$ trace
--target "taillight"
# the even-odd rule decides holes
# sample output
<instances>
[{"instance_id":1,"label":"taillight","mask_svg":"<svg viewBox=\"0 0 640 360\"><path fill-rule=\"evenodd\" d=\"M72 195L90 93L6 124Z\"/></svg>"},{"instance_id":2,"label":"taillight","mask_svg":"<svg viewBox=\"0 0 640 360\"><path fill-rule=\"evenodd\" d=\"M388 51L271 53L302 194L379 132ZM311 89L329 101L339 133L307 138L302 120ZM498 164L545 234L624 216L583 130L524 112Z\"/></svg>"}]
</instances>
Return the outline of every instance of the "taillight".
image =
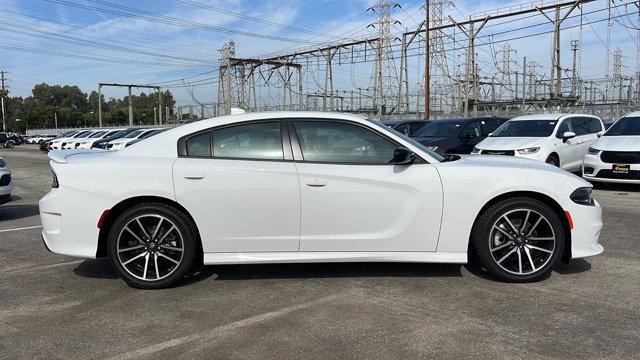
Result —
<instances>
[{"instance_id":1,"label":"taillight","mask_svg":"<svg viewBox=\"0 0 640 360\"><path fill-rule=\"evenodd\" d=\"M55 172L53 170L52 172L53 176L52 183L52 188L59 188L59 184L57 176Z\"/></svg>"}]
</instances>

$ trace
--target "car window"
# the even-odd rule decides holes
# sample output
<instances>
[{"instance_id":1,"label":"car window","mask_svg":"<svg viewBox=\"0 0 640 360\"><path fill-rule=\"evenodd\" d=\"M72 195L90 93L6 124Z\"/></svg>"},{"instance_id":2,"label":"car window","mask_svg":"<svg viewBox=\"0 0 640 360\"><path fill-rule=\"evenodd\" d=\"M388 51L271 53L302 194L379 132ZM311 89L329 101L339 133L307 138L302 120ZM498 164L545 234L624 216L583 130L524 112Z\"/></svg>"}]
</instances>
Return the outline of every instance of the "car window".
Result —
<instances>
[{"instance_id":1,"label":"car window","mask_svg":"<svg viewBox=\"0 0 640 360\"><path fill-rule=\"evenodd\" d=\"M471 139L480 137L481 135L481 131L480 122L476 121L466 125L463 130L461 134L463 138Z\"/></svg>"},{"instance_id":2,"label":"car window","mask_svg":"<svg viewBox=\"0 0 640 360\"><path fill-rule=\"evenodd\" d=\"M408 123L402 123L394 127L395 130L407 136L411 135L410 134L410 130L409 125Z\"/></svg>"},{"instance_id":3,"label":"car window","mask_svg":"<svg viewBox=\"0 0 640 360\"><path fill-rule=\"evenodd\" d=\"M597 133L601 131L603 131L602 125L599 119L589 117L588 120L588 124L589 132L593 134L593 133Z\"/></svg>"},{"instance_id":4,"label":"car window","mask_svg":"<svg viewBox=\"0 0 640 360\"><path fill-rule=\"evenodd\" d=\"M482 126L481 128L482 132L482 136L486 137L488 134L492 133L500 126L502 122L500 120L494 119L487 119L489 120L485 120L481 121Z\"/></svg>"},{"instance_id":5,"label":"car window","mask_svg":"<svg viewBox=\"0 0 640 360\"><path fill-rule=\"evenodd\" d=\"M187 139L186 144L186 151L188 156L199 157L211 157L211 132L204 132L206 133L199 134Z\"/></svg>"},{"instance_id":6,"label":"car window","mask_svg":"<svg viewBox=\"0 0 640 360\"><path fill-rule=\"evenodd\" d=\"M563 120L558 129L556 136L558 138L562 138L564 133L567 132L574 132L572 125L572 122L573 118L571 119L567 119Z\"/></svg>"},{"instance_id":7,"label":"car window","mask_svg":"<svg viewBox=\"0 0 640 360\"><path fill-rule=\"evenodd\" d=\"M264 122L240 125L223 128L213 131L213 156L225 158L251 159L280 160L284 159L281 130L279 121L272 122Z\"/></svg>"},{"instance_id":8,"label":"car window","mask_svg":"<svg viewBox=\"0 0 640 360\"><path fill-rule=\"evenodd\" d=\"M571 124L575 133L576 133L576 136L580 136L589 134L590 133L588 123L588 118L582 117L575 117L571 118Z\"/></svg>"},{"instance_id":9,"label":"car window","mask_svg":"<svg viewBox=\"0 0 640 360\"><path fill-rule=\"evenodd\" d=\"M623 117L610 127L604 136L636 136L640 135L640 117Z\"/></svg>"},{"instance_id":10,"label":"car window","mask_svg":"<svg viewBox=\"0 0 640 360\"><path fill-rule=\"evenodd\" d=\"M408 124L409 128L409 134L406 136L412 136L418 131L421 129L427 124L426 121L424 122L412 122Z\"/></svg>"},{"instance_id":11,"label":"car window","mask_svg":"<svg viewBox=\"0 0 640 360\"><path fill-rule=\"evenodd\" d=\"M340 163L367 164L389 164L393 159L396 145L385 138L361 126L340 122L318 121L295 121L295 128L305 161Z\"/></svg>"}]
</instances>

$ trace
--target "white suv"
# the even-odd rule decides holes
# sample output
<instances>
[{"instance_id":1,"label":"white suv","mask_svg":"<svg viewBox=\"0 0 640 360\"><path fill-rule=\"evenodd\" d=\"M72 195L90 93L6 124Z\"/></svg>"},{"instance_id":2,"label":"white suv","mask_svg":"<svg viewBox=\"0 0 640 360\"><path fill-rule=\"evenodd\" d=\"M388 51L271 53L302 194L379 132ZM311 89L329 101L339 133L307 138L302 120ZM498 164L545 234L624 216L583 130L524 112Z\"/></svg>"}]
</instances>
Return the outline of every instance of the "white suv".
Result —
<instances>
[{"instance_id":1,"label":"white suv","mask_svg":"<svg viewBox=\"0 0 640 360\"><path fill-rule=\"evenodd\" d=\"M516 117L506 122L475 147L471 154L508 155L532 159L545 162L569 171L579 171L583 160L588 148L604 133L604 126L601 119L592 115L576 114L541 114Z\"/></svg>"},{"instance_id":2,"label":"white suv","mask_svg":"<svg viewBox=\"0 0 640 360\"><path fill-rule=\"evenodd\" d=\"M583 177L588 180L601 182L624 183L631 183L640 184L640 112L636 112L627 115L618 120L615 124L611 126L603 136L589 148L583 162Z\"/></svg>"},{"instance_id":3,"label":"white suv","mask_svg":"<svg viewBox=\"0 0 640 360\"><path fill-rule=\"evenodd\" d=\"M10 169L8 167L2 157L0 157L0 204L2 204L11 201L12 182L11 173Z\"/></svg>"}]
</instances>

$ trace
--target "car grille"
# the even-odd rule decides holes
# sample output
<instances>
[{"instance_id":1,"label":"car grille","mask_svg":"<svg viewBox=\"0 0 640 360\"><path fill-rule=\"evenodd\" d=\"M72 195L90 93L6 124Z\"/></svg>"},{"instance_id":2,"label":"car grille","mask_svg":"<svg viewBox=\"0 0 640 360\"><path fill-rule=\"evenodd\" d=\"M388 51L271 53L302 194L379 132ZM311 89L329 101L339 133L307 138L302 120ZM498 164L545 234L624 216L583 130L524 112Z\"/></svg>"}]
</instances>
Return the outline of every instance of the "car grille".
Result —
<instances>
[{"instance_id":1,"label":"car grille","mask_svg":"<svg viewBox=\"0 0 640 360\"><path fill-rule=\"evenodd\" d=\"M601 160L606 163L629 164L640 164L640 152L620 152L608 151L604 151L601 155Z\"/></svg>"},{"instance_id":2,"label":"car grille","mask_svg":"<svg viewBox=\"0 0 640 360\"><path fill-rule=\"evenodd\" d=\"M109 149L110 149L115 145L111 144L107 144L106 148Z\"/></svg>"},{"instance_id":3,"label":"car grille","mask_svg":"<svg viewBox=\"0 0 640 360\"><path fill-rule=\"evenodd\" d=\"M515 155L515 151L513 150L482 150L481 154L490 155L500 155L513 156Z\"/></svg>"},{"instance_id":4,"label":"car grille","mask_svg":"<svg viewBox=\"0 0 640 360\"><path fill-rule=\"evenodd\" d=\"M8 186L11 181L11 175L7 174L0 177L0 186Z\"/></svg>"},{"instance_id":5,"label":"car grille","mask_svg":"<svg viewBox=\"0 0 640 360\"><path fill-rule=\"evenodd\" d=\"M611 170L600 170L596 176L596 177L601 178L617 179L626 180L640 180L640 171L636 170L631 170L627 173L625 174L615 173Z\"/></svg>"},{"instance_id":6,"label":"car grille","mask_svg":"<svg viewBox=\"0 0 640 360\"><path fill-rule=\"evenodd\" d=\"M587 174L593 174L594 170L594 168L592 167L584 167L584 172Z\"/></svg>"}]
</instances>

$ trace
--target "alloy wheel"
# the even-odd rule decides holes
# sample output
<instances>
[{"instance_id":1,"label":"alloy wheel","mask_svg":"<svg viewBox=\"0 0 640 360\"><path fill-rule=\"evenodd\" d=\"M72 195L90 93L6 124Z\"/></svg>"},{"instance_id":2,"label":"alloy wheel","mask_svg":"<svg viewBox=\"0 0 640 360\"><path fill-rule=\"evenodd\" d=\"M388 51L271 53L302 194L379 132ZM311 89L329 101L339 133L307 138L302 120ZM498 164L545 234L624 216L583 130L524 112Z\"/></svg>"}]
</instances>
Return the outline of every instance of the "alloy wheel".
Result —
<instances>
[{"instance_id":1,"label":"alloy wheel","mask_svg":"<svg viewBox=\"0 0 640 360\"><path fill-rule=\"evenodd\" d=\"M495 221L491 229L489 239L489 250L494 261L503 270L516 275L528 275L540 271L551 259L556 248L556 234L549 220L538 211L522 208L509 211Z\"/></svg>"},{"instance_id":2,"label":"alloy wheel","mask_svg":"<svg viewBox=\"0 0 640 360\"><path fill-rule=\"evenodd\" d=\"M175 223L165 217L154 214L137 216L126 224L119 233L116 246L118 262L131 275L138 279L146 281L157 281L165 278L172 274L182 262L184 253L184 238Z\"/></svg>"}]
</instances>

